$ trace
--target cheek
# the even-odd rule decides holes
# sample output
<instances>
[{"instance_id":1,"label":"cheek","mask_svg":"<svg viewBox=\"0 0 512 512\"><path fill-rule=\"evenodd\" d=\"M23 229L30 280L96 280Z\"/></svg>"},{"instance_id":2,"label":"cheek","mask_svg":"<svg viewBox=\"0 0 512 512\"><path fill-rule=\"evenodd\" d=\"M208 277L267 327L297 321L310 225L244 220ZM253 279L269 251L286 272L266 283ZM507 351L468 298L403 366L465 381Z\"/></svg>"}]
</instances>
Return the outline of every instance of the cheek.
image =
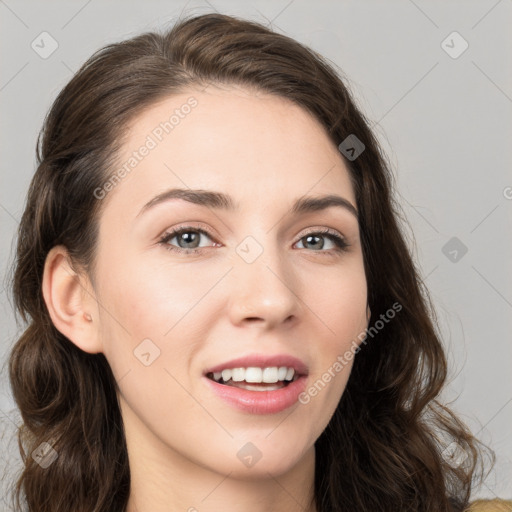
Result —
<instances>
[{"instance_id":1,"label":"cheek","mask_svg":"<svg viewBox=\"0 0 512 512\"><path fill-rule=\"evenodd\" d=\"M144 338L151 338L163 340L171 336L173 328L177 327L180 321L196 308L202 296L206 294L216 279L211 274L204 279L197 279L197 272L193 276L177 266L154 265L146 268L125 263L109 274L105 282L103 297L106 304L110 306L113 318L107 319L108 324L116 319L117 328L121 328L122 337L131 336L135 341Z\"/></svg>"},{"instance_id":2,"label":"cheek","mask_svg":"<svg viewBox=\"0 0 512 512\"><path fill-rule=\"evenodd\" d=\"M145 266L139 261L126 258L110 272L103 272L101 301L104 307L101 313L102 337L104 352L116 379L124 378L141 382L147 393L152 389L161 389L163 384L170 391L169 396L180 396L181 389L169 375L168 371L182 383L188 382L191 364L217 317L214 313L218 304L218 290L211 290L225 272L224 268L214 269L204 266L204 270L184 266L157 263ZM137 391L132 397L148 405L158 399L153 396L140 397Z\"/></svg>"},{"instance_id":3,"label":"cheek","mask_svg":"<svg viewBox=\"0 0 512 512\"><path fill-rule=\"evenodd\" d=\"M208 283L200 284L174 269L156 267L136 268L125 261L112 272L103 274L101 300L105 307L102 312L102 338L105 356L118 383L127 423L137 425L141 422L157 430L162 426L173 425L173 435L179 436L180 424L176 422L176 410L186 411L195 405L182 386L188 387L189 363L195 350L191 328L199 319L196 315L200 308L194 306L212 284ZM200 414L202 410L198 407L194 414ZM158 433L165 438L165 429Z\"/></svg>"},{"instance_id":4,"label":"cheek","mask_svg":"<svg viewBox=\"0 0 512 512\"><path fill-rule=\"evenodd\" d=\"M362 263L354 266L345 272L340 272L338 277L331 276L323 280L323 287L317 287L309 295L308 299L312 305L312 309L324 325L326 334L323 338L326 343L325 352L330 353L341 350L364 330L367 325L367 285L364 270Z\"/></svg>"},{"instance_id":5,"label":"cheek","mask_svg":"<svg viewBox=\"0 0 512 512\"><path fill-rule=\"evenodd\" d=\"M318 417L329 416L333 413L343 393L349 378L356 354L361 348L361 341L364 337L368 325L367 314L367 284L362 264L353 266L350 272L340 273L337 279L326 280L321 294L318 290L310 294L309 299L312 305L312 309L318 316L324 334L315 338L317 348L315 352L314 365L311 369L308 386L300 401L305 405L313 409L312 413Z\"/></svg>"}]
</instances>

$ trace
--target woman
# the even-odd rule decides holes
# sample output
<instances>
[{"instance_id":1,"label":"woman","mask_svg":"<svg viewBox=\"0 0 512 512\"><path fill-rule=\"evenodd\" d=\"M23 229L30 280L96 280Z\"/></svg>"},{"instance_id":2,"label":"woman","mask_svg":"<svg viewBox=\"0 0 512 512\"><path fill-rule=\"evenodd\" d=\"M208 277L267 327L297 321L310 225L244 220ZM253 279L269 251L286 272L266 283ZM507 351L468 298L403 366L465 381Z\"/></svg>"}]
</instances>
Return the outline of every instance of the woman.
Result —
<instances>
[{"instance_id":1,"label":"woman","mask_svg":"<svg viewBox=\"0 0 512 512\"><path fill-rule=\"evenodd\" d=\"M468 507L472 485L483 466L478 441L452 412L436 400L446 379L446 363L430 303L398 224L389 171L376 140L340 78L320 56L296 42L253 22L211 13L184 20L164 35L149 33L104 48L91 57L58 96L46 120L38 150L38 169L32 181L19 233L13 288L17 310L28 325L9 358L11 386L25 425L19 432L25 466L18 482L17 507L24 496L29 511L210 511L214 510L397 511L463 511Z\"/></svg>"}]
</instances>

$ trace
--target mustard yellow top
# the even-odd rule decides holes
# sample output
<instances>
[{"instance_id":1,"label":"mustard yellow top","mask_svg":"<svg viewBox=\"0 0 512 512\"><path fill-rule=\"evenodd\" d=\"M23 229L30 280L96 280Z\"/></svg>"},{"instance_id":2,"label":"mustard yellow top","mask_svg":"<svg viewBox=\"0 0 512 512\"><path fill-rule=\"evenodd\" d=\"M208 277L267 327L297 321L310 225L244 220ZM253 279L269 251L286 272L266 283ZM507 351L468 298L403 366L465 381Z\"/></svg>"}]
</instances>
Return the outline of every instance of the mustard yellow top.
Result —
<instances>
[{"instance_id":1,"label":"mustard yellow top","mask_svg":"<svg viewBox=\"0 0 512 512\"><path fill-rule=\"evenodd\" d=\"M512 500L492 499L494 500L477 500L471 503L469 509L467 509L467 512L512 512Z\"/></svg>"}]
</instances>

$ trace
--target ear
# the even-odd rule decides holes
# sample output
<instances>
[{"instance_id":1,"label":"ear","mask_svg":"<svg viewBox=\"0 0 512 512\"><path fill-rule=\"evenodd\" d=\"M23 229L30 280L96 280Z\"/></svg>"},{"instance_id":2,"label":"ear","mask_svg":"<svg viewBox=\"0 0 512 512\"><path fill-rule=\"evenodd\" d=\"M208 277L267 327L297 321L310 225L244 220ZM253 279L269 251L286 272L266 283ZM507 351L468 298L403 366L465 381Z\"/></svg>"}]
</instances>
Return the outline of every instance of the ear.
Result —
<instances>
[{"instance_id":1,"label":"ear","mask_svg":"<svg viewBox=\"0 0 512 512\"><path fill-rule=\"evenodd\" d=\"M369 305L367 305L367 320L368 324L371 318L371 311Z\"/></svg>"},{"instance_id":2,"label":"ear","mask_svg":"<svg viewBox=\"0 0 512 512\"><path fill-rule=\"evenodd\" d=\"M74 344L85 352L92 353L102 352L102 348L98 325L99 318L98 311L98 305L93 288L85 273L79 275L72 267L67 249L60 245L52 248L47 255L44 268L42 287L42 293L52 321L55 327Z\"/></svg>"}]
</instances>

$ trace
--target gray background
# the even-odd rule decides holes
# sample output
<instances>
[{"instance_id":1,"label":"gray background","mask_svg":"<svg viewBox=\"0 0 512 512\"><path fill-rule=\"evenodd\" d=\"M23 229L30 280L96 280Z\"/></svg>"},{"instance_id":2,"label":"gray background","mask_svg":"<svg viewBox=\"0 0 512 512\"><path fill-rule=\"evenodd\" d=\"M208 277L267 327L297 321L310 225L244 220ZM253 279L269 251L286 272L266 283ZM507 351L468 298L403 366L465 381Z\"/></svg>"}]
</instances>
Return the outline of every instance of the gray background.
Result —
<instances>
[{"instance_id":1,"label":"gray background","mask_svg":"<svg viewBox=\"0 0 512 512\"><path fill-rule=\"evenodd\" d=\"M372 123L396 173L399 198L410 225L408 231L424 279L431 292L438 314L450 365L450 383L443 396L483 441L490 444L497 454L497 466L474 496L512 498L512 387L511 383L512 253L512 183L510 142L512 138L511 0L451 1L317 1L297 0L240 2L213 0L209 2L159 1L133 2L0 0L0 89L1 115L0 261L3 274L12 261L14 237L30 179L35 169L35 141L44 117L57 93L91 54L106 44L172 23L184 8L185 13L223 12L260 21L312 47L339 66L348 77L352 91ZM20 328L15 323L4 279L0 288L0 316L1 328L0 421L2 440L0 465L13 472L19 465L12 430L19 417L10 394L5 359ZM33 40L39 41L44 30L59 44L57 50L44 60L30 47ZM442 43L455 30L470 46L459 56L463 41L452 36Z\"/></svg>"}]
</instances>

